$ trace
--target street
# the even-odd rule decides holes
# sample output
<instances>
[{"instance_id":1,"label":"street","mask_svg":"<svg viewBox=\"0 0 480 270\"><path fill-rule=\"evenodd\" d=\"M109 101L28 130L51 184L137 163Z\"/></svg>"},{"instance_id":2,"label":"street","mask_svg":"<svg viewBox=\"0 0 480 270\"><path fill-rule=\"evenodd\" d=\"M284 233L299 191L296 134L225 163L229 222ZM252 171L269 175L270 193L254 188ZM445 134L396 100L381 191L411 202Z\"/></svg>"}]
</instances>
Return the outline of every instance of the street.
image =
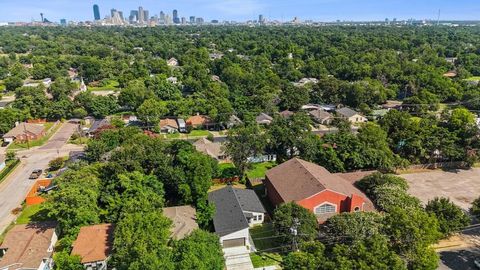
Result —
<instances>
[{"instance_id":1,"label":"street","mask_svg":"<svg viewBox=\"0 0 480 270\"><path fill-rule=\"evenodd\" d=\"M28 179L30 174L34 169L47 169L49 161L57 157L66 156L72 151L78 151L84 149L80 146L67 146L66 143L77 127L75 124L68 123L64 123L62 127L52 136L46 144L40 147L30 149L17 152L17 157L21 159L21 163L0 185L0 235L5 229L15 218L11 211L20 206L26 195L36 181Z\"/></svg>"}]
</instances>

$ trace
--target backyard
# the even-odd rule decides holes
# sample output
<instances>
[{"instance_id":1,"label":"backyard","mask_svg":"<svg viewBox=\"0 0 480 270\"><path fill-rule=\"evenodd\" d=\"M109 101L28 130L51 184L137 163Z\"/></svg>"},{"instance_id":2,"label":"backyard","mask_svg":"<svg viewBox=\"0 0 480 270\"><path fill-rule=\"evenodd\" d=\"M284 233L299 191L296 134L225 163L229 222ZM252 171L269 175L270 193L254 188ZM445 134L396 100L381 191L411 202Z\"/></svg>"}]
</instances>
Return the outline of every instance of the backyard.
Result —
<instances>
[{"instance_id":1,"label":"backyard","mask_svg":"<svg viewBox=\"0 0 480 270\"><path fill-rule=\"evenodd\" d=\"M253 264L255 268L268 266L275 265L279 265L282 260L282 256L277 252L281 252L281 248L282 244L277 240L280 238L275 238L273 227L271 223L258 226L254 227L250 229L250 234L252 238L256 248L260 252L251 253L250 256Z\"/></svg>"},{"instance_id":2,"label":"backyard","mask_svg":"<svg viewBox=\"0 0 480 270\"><path fill-rule=\"evenodd\" d=\"M119 89L119 82L114 80L107 80L104 82L99 82L95 84L91 84L94 86L88 86L88 90L95 91L106 91L115 90Z\"/></svg>"}]
</instances>

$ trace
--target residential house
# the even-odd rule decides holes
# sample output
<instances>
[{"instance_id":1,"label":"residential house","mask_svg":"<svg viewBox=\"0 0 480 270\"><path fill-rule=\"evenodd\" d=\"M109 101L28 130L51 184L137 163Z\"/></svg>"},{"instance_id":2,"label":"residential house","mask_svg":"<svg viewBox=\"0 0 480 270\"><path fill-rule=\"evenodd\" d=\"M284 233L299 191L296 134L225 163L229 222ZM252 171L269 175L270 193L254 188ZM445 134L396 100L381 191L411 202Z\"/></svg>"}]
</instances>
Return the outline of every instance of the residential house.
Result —
<instances>
[{"instance_id":1,"label":"residential house","mask_svg":"<svg viewBox=\"0 0 480 270\"><path fill-rule=\"evenodd\" d=\"M0 247L0 270L29 270L33 269L38 270L48 270L53 269L53 263L52 256L57 239L57 235L55 231L56 223L52 222L43 222L41 223L33 223L22 225L15 225L6 235Z\"/></svg>"},{"instance_id":2,"label":"residential house","mask_svg":"<svg viewBox=\"0 0 480 270\"><path fill-rule=\"evenodd\" d=\"M112 128L112 127L109 120L106 118L102 119L96 119L91 126L87 133L88 136L91 137L97 136L97 135L103 131L103 130Z\"/></svg>"},{"instance_id":3,"label":"residential house","mask_svg":"<svg viewBox=\"0 0 480 270\"><path fill-rule=\"evenodd\" d=\"M370 113L371 118L375 119L373 120L378 120L382 118L387 114L389 110L387 109L380 109L376 110L372 110L371 115Z\"/></svg>"},{"instance_id":4,"label":"residential house","mask_svg":"<svg viewBox=\"0 0 480 270\"><path fill-rule=\"evenodd\" d=\"M46 78L42 80L42 84L47 88L49 88L52 83L52 79L50 78Z\"/></svg>"},{"instance_id":5,"label":"residential house","mask_svg":"<svg viewBox=\"0 0 480 270\"><path fill-rule=\"evenodd\" d=\"M28 141L37 140L45 136L46 132L45 128L42 124L38 124L28 123L23 122L18 125L5 134L3 136L4 141L9 143L15 141L20 142L24 142Z\"/></svg>"},{"instance_id":6,"label":"residential house","mask_svg":"<svg viewBox=\"0 0 480 270\"><path fill-rule=\"evenodd\" d=\"M173 222L173 225L171 229L171 238L176 240L180 240L191 234L195 230L199 228L196 219L196 210L191 206L188 205L184 206L179 206L163 208L163 214Z\"/></svg>"},{"instance_id":7,"label":"residential house","mask_svg":"<svg viewBox=\"0 0 480 270\"><path fill-rule=\"evenodd\" d=\"M202 138L197 141L193 144L197 150L198 151L203 153L215 159L220 162L226 162L228 158L225 154L224 150L223 149L223 145L220 143L215 143L205 138Z\"/></svg>"},{"instance_id":8,"label":"residential house","mask_svg":"<svg viewBox=\"0 0 480 270\"><path fill-rule=\"evenodd\" d=\"M167 65L171 67L175 67L179 65L179 63L177 59L175 58L169 58L171 59L167 60Z\"/></svg>"},{"instance_id":9,"label":"residential house","mask_svg":"<svg viewBox=\"0 0 480 270\"><path fill-rule=\"evenodd\" d=\"M313 212L317 217L318 221L322 223L332 216L339 213L346 212L367 211L374 210L373 205L369 199L349 181L336 174L332 174L322 166L296 158L294 158L275 167L267 171L264 182L267 195L272 204L275 206L290 202L294 202Z\"/></svg>"},{"instance_id":10,"label":"residential house","mask_svg":"<svg viewBox=\"0 0 480 270\"><path fill-rule=\"evenodd\" d=\"M177 119L178 129L180 133L185 133L187 132L187 128L186 123L184 119L179 119L181 118Z\"/></svg>"},{"instance_id":11,"label":"residential house","mask_svg":"<svg viewBox=\"0 0 480 270\"><path fill-rule=\"evenodd\" d=\"M174 84L178 84L178 80L177 77L172 76L170 77L169 77L165 80L167 80L167 82Z\"/></svg>"},{"instance_id":12,"label":"residential house","mask_svg":"<svg viewBox=\"0 0 480 270\"><path fill-rule=\"evenodd\" d=\"M306 104L301 107L301 109L306 111L317 110L322 110L328 112L334 112L336 108L336 106L335 105L327 104Z\"/></svg>"},{"instance_id":13,"label":"residential house","mask_svg":"<svg viewBox=\"0 0 480 270\"><path fill-rule=\"evenodd\" d=\"M387 100L385 104L382 105L382 108L389 110L393 109L397 109L401 108L401 107L403 103L402 101L391 100Z\"/></svg>"},{"instance_id":14,"label":"residential house","mask_svg":"<svg viewBox=\"0 0 480 270\"><path fill-rule=\"evenodd\" d=\"M454 70L450 71L449 71L443 74L444 77L450 78L454 78L458 75L456 71Z\"/></svg>"},{"instance_id":15,"label":"residential house","mask_svg":"<svg viewBox=\"0 0 480 270\"><path fill-rule=\"evenodd\" d=\"M178 120L168 118L166 119L162 119L159 124L160 126L160 131L163 133L169 133L169 134L178 132L179 128L177 121Z\"/></svg>"},{"instance_id":16,"label":"residential house","mask_svg":"<svg viewBox=\"0 0 480 270\"><path fill-rule=\"evenodd\" d=\"M207 116L198 114L194 116L188 118L186 122L187 124L187 126L191 126L193 128L207 128L211 125L213 124L211 118Z\"/></svg>"},{"instance_id":17,"label":"residential house","mask_svg":"<svg viewBox=\"0 0 480 270\"><path fill-rule=\"evenodd\" d=\"M210 60L215 60L222 59L224 55L223 53L210 53L209 56Z\"/></svg>"},{"instance_id":18,"label":"residential house","mask_svg":"<svg viewBox=\"0 0 480 270\"><path fill-rule=\"evenodd\" d=\"M309 111L308 115L309 114L313 120L315 122L322 125L329 125L333 122L334 118L334 116L328 112L325 111L320 109L316 109L316 110Z\"/></svg>"},{"instance_id":19,"label":"residential house","mask_svg":"<svg viewBox=\"0 0 480 270\"><path fill-rule=\"evenodd\" d=\"M76 240L74 241L71 254L81 256L81 262L84 266L87 269L106 270L108 265L108 261L112 253L113 246L114 228L114 224L98 224L100 225L85 226L81 228Z\"/></svg>"},{"instance_id":20,"label":"residential house","mask_svg":"<svg viewBox=\"0 0 480 270\"><path fill-rule=\"evenodd\" d=\"M126 124L128 124L132 122L137 122L138 120L137 116L133 115L125 114L127 115L122 115L122 121Z\"/></svg>"},{"instance_id":21,"label":"residential house","mask_svg":"<svg viewBox=\"0 0 480 270\"><path fill-rule=\"evenodd\" d=\"M262 125L270 125L273 120L274 119L270 116L264 113L260 113L256 118L256 123Z\"/></svg>"},{"instance_id":22,"label":"residential house","mask_svg":"<svg viewBox=\"0 0 480 270\"><path fill-rule=\"evenodd\" d=\"M235 115L231 115L229 119L226 124L226 126L228 129L232 128L236 126L242 125L244 123Z\"/></svg>"},{"instance_id":23,"label":"residential house","mask_svg":"<svg viewBox=\"0 0 480 270\"><path fill-rule=\"evenodd\" d=\"M225 248L239 247L244 246L248 249L254 246L250 239L249 230L250 226L263 223L266 211L257 196L253 190L239 189L229 186L215 191L210 192L208 196L208 200L215 205L216 211L213 221L216 234L219 235L221 244Z\"/></svg>"},{"instance_id":24,"label":"residential house","mask_svg":"<svg viewBox=\"0 0 480 270\"><path fill-rule=\"evenodd\" d=\"M454 64L457 62L458 58L456 57L446 57L445 60L447 63Z\"/></svg>"},{"instance_id":25,"label":"residential house","mask_svg":"<svg viewBox=\"0 0 480 270\"><path fill-rule=\"evenodd\" d=\"M11 102L12 101L0 101L0 109L5 109Z\"/></svg>"},{"instance_id":26,"label":"residential house","mask_svg":"<svg viewBox=\"0 0 480 270\"><path fill-rule=\"evenodd\" d=\"M368 119L359 113L347 107L346 107L336 110L337 115L338 115L342 118L354 124L359 123L367 122L369 120Z\"/></svg>"}]
</instances>

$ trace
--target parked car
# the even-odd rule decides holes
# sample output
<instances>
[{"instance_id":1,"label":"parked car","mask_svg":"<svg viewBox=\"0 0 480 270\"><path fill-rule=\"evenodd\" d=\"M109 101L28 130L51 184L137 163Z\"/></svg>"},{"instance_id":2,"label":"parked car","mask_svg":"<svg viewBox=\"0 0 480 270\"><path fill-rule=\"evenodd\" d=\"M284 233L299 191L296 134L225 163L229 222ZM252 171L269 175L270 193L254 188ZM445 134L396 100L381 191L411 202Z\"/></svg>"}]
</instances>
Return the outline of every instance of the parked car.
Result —
<instances>
[{"instance_id":1,"label":"parked car","mask_svg":"<svg viewBox=\"0 0 480 270\"><path fill-rule=\"evenodd\" d=\"M32 172L29 178L30 179L36 179L40 177L43 171L41 169L37 169L33 171Z\"/></svg>"}]
</instances>

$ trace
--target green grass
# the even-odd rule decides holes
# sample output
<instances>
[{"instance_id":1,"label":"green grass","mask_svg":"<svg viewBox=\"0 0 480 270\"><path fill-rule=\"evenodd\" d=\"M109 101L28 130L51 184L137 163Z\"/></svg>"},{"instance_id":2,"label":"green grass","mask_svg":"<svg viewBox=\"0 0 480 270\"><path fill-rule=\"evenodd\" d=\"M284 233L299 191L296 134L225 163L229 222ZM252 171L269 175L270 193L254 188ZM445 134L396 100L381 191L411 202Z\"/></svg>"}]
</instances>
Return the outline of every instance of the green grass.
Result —
<instances>
[{"instance_id":1,"label":"green grass","mask_svg":"<svg viewBox=\"0 0 480 270\"><path fill-rule=\"evenodd\" d=\"M190 137L205 137L209 135L210 134L209 131L205 130L193 130L187 135Z\"/></svg>"},{"instance_id":2,"label":"green grass","mask_svg":"<svg viewBox=\"0 0 480 270\"><path fill-rule=\"evenodd\" d=\"M260 178L264 178L265 176L266 171L270 169L276 165L276 163L274 162L265 162L261 163L257 163L253 164L252 169L248 170L246 173L247 176L251 179Z\"/></svg>"},{"instance_id":3,"label":"green grass","mask_svg":"<svg viewBox=\"0 0 480 270\"><path fill-rule=\"evenodd\" d=\"M0 91L5 91L6 90L6 86L2 84L0 84Z\"/></svg>"},{"instance_id":4,"label":"green grass","mask_svg":"<svg viewBox=\"0 0 480 270\"><path fill-rule=\"evenodd\" d=\"M480 81L480 76L474 76L470 77L465 79L467 81Z\"/></svg>"},{"instance_id":5,"label":"green grass","mask_svg":"<svg viewBox=\"0 0 480 270\"><path fill-rule=\"evenodd\" d=\"M106 91L115 90L119 89L119 82L114 80L109 80L105 86L97 87L92 87L88 86L88 89L92 91Z\"/></svg>"},{"instance_id":6,"label":"green grass","mask_svg":"<svg viewBox=\"0 0 480 270\"><path fill-rule=\"evenodd\" d=\"M233 163L222 163L218 165L219 170L219 174L221 178L227 178L237 176L240 174L236 168Z\"/></svg>"},{"instance_id":7,"label":"green grass","mask_svg":"<svg viewBox=\"0 0 480 270\"><path fill-rule=\"evenodd\" d=\"M33 217L39 213L41 209L41 204L37 204L39 205L35 205L27 206L24 208L19 216L16 221L17 224L26 224L30 223L31 220L32 222L32 217Z\"/></svg>"},{"instance_id":8,"label":"green grass","mask_svg":"<svg viewBox=\"0 0 480 270\"><path fill-rule=\"evenodd\" d=\"M54 127L52 129L53 123L46 123L45 126L48 131L47 130L47 135L43 137L38 140L30 141L28 143L13 143L9 145L8 150L16 150L25 149L29 147L33 147L40 146L44 144L50 139L52 135L56 133L61 126L61 124L60 123Z\"/></svg>"},{"instance_id":9,"label":"green grass","mask_svg":"<svg viewBox=\"0 0 480 270\"><path fill-rule=\"evenodd\" d=\"M166 138L169 139L176 139L180 138L181 134L180 136L180 133L169 133L171 134L166 134Z\"/></svg>"},{"instance_id":10,"label":"green grass","mask_svg":"<svg viewBox=\"0 0 480 270\"><path fill-rule=\"evenodd\" d=\"M6 163L6 167L0 171L0 183L7 178L9 174L10 175L20 163L20 161L21 160L17 159L13 161L7 161Z\"/></svg>"},{"instance_id":11,"label":"green grass","mask_svg":"<svg viewBox=\"0 0 480 270\"><path fill-rule=\"evenodd\" d=\"M263 252L260 250L272 249L283 245L277 240L280 238L268 238L274 236L273 226L270 222L269 224L264 224L260 226L256 226L250 229L250 233L255 245L256 249L261 251L254 253L250 254L252 262L255 268L260 267L275 265L279 265L283 257L277 252L281 251L280 249L276 250L272 250L267 252Z\"/></svg>"},{"instance_id":12,"label":"green grass","mask_svg":"<svg viewBox=\"0 0 480 270\"><path fill-rule=\"evenodd\" d=\"M282 260L282 256L280 254L276 253L256 252L258 253L251 253L250 256L254 268L266 267L269 266L278 265L280 264Z\"/></svg>"},{"instance_id":13,"label":"green grass","mask_svg":"<svg viewBox=\"0 0 480 270\"><path fill-rule=\"evenodd\" d=\"M70 139L69 138L68 143L78 145L83 145L88 143L90 139L91 138L85 137L79 137L74 139Z\"/></svg>"}]
</instances>

